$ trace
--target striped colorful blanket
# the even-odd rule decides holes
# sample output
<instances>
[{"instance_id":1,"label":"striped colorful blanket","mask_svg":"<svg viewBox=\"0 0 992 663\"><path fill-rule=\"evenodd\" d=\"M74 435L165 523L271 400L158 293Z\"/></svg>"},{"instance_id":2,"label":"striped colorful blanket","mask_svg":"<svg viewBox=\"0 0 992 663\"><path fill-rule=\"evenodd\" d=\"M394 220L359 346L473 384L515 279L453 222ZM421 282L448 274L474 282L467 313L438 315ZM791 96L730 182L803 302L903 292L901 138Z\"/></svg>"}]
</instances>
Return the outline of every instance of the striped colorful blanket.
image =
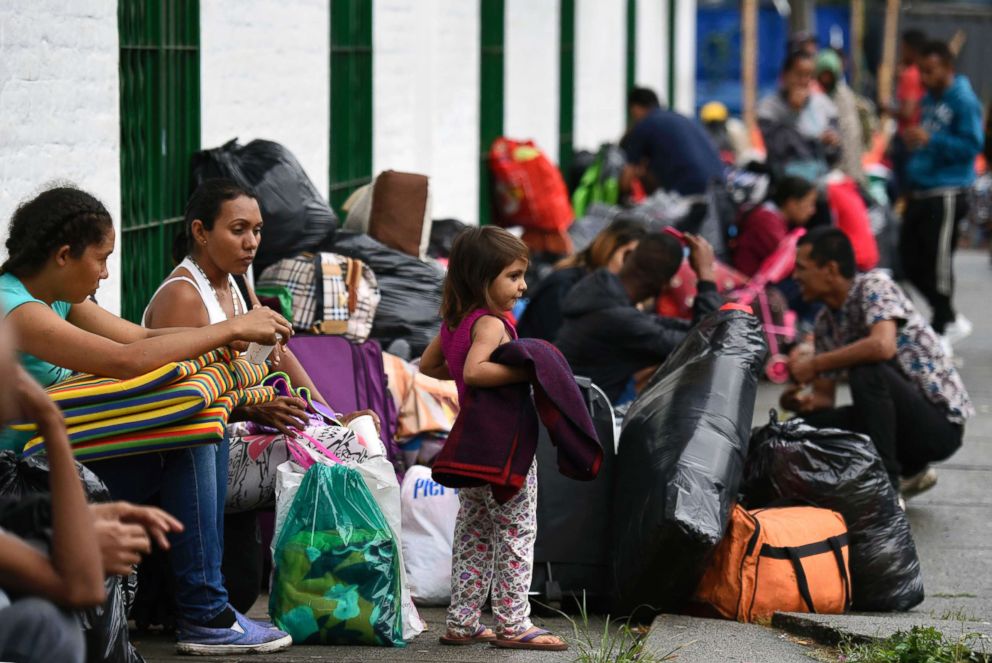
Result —
<instances>
[{"instance_id":1,"label":"striped colorful blanket","mask_svg":"<svg viewBox=\"0 0 992 663\"><path fill-rule=\"evenodd\" d=\"M268 366L254 364L220 349L193 360L172 363L127 381L87 375L79 375L52 386L46 391L64 411L70 442L78 460L92 460L180 448L221 441L231 410L242 405L253 405L275 400L277 393L276 388L261 385L268 373ZM25 445L23 453L27 456L43 451L42 439L37 435ZM37 428L32 422L12 426L18 430L33 431Z\"/></svg>"}]
</instances>

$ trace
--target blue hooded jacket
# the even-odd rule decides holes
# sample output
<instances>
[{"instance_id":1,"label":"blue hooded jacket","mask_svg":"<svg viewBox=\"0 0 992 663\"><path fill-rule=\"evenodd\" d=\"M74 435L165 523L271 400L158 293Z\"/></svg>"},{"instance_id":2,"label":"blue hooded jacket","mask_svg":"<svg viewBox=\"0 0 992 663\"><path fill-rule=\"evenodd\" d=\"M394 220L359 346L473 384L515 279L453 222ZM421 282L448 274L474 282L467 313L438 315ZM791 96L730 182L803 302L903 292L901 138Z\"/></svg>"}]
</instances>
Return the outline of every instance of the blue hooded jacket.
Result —
<instances>
[{"instance_id":1,"label":"blue hooded jacket","mask_svg":"<svg viewBox=\"0 0 992 663\"><path fill-rule=\"evenodd\" d=\"M984 134L982 124L982 108L967 78L962 75L956 75L953 84L938 97L929 92L922 101L922 126L931 136L927 145L911 153L907 166L907 174L912 189L916 191L950 187L969 187L975 178L975 159L982 149L984 142Z\"/></svg>"}]
</instances>

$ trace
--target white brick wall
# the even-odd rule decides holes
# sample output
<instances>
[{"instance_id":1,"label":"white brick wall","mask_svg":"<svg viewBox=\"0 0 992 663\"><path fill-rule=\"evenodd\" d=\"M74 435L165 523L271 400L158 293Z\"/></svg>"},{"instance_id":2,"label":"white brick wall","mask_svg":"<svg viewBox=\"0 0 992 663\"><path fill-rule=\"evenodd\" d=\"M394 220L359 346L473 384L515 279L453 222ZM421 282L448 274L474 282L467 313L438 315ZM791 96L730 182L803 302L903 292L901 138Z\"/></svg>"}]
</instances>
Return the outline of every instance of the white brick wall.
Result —
<instances>
[{"instance_id":1,"label":"white brick wall","mask_svg":"<svg viewBox=\"0 0 992 663\"><path fill-rule=\"evenodd\" d=\"M533 139L552 161L557 162L559 146L559 43L560 25L558 0L508 0L505 6L506 11L504 87L504 134L519 139Z\"/></svg>"},{"instance_id":2,"label":"white brick wall","mask_svg":"<svg viewBox=\"0 0 992 663\"><path fill-rule=\"evenodd\" d=\"M479 117L479 11L478 2L443 0L375 0L373 7L373 108L373 168L375 173L390 169L428 174L431 178L434 218L452 217L474 224L478 220Z\"/></svg>"},{"instance_id":3,"label":"white brick wall","mask_svg":"<svg viewBox=\"0 0 992 663\"><path fill-rule=\"evenodd\" d=\"M626 3L619 0L576 0L576 31L574 144L576 150L583 149L595 150L602 142L618 142L625 129Z\"/></svg>"},{"instance_id":4,"label":"white brick wall","mask_svg":"<svg viewBox=\"0 0 992 663\"><path fill-rule=\"evenodd\" d=\"M265 138L281 143L294 153L320 192L327 196L329 176L329 3L325 0L245 0L235 5L221 0L201 0L201 130L203 147L216 147L237 136L243 144L255 138Z\"/></svg>"},{"instance_id":5,"label":"white brick wall","mask_svg":"<svg viewBox=\"0 0 992 663\"><path fill-rule=\"evenodd\" d=\"M18 203L43 189L46 184L56 180L68 180L101 199L111 213L119 230L120 188L117 1L113 0L4 0L0 5L0 232L5 243L9 219ZM109 262L110 277L97 292L101 304L111 311L120 312L120 257L118 251Z\"/></svg>"}]
</instances>

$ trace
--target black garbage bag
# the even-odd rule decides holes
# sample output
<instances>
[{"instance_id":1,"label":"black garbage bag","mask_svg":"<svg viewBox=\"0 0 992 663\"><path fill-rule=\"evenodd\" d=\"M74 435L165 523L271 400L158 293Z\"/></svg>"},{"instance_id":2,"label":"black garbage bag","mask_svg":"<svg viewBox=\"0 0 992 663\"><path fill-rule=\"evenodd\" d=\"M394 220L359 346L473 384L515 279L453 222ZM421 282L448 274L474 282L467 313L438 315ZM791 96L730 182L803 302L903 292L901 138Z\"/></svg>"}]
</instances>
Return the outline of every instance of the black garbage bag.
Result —
<instances>
[{"instance_id":1,"label":"black garbage bag","mask_svg":"<svg viewBox=\"0 0 992 663\"><path fill-rule=\"evenodd\" d=\"M197 152L191 159L193 187L208 179L222 177L230 179L253 193L257 197L265 227L253 266L256 274L260 274L265 268L281 259L295 256L302 252L314 250L338 225L336 216L314 185L295 156L279 143L259 139L242 146L234 139L220 147Z\"/></svg>"},{"instance_id":2,"label":"black garbage bag","mask_svg":"<svg viewBox=\"0 0 992 663\"><path fill-rule=\"evenodd\" d=\"M377 278L381 296L373 323L371 337L380 341L384 348L397 340L405 340L411 348L411 356L418 358L440 329L440 307L444 273L439 267L387 247L368 235L341 231L322 249L362 260L371 267Z\"/></svg>"},{"instance_id":3,"label":"black garbage bag","mask_svg":"<svg viewBox=\"0 0 992 663\"><path fill-rule=\"evenodd\" d=\"M702 320L654 376L626 415L619 448L614 498L613 570L617 592L615 608L641 622L661 611L678 611L689 600L703 572L707 556L723 537L737 493L744 466L758 382L768 348L757 317L740 310L720 310Z\"/></svg>"},{"instance_id":4,"label":"black garbage bag","mask_svg":"<svg viewBox=\"0 0 992 663\"><path fill-rule=\"evenodd\" d=\"M906 611L924 600L922 574L908 519L898 504L896 495L880 458L867 437L842 430L813 428L800 419L778 424L773 410L771 423L755 431L752 438L742 491L749 508L757 508L781 500L809 503L842 513L848 527L853 608L860 611Z\"/></svg>"},{"instance_id":5,"label":"black garbage bag","mask_svg":"<svg viewBox=\"0 0 992 663\"><path fill-rule=\"evenodd\" d=\"M130 642L128 628L128 612L134 598L135 586L134 577L111 576L105 580L107 598L103 605L76 612L84 631L88 663L143 663L144 660ZM0 495L38 504L34 497L49 494L49 470L47 458L41 454L20 460L12 450L0 451ZM92 503L110 501L110 493L101 480L83 464L75 463L88 501ZM50 506L48 507L45 525L33 531L14 531L20 537L47 545L51 542ZM35 516L42 513L43 509L35 509ZM41 524L37 518L32 518L36 524Z\"/></svg>"},{"instance_id":6,"label":"black garbage bag","mask_svg":"<svg viewBox=\"0 0 992 663\"><path fill-rule=\"evenodd\" d=\"M430 257L437 258L446 258L450 256L452 246L456 237L470 226L456 219L434 219L432 224L427 253Z\"/></svg>"}]
</instances>

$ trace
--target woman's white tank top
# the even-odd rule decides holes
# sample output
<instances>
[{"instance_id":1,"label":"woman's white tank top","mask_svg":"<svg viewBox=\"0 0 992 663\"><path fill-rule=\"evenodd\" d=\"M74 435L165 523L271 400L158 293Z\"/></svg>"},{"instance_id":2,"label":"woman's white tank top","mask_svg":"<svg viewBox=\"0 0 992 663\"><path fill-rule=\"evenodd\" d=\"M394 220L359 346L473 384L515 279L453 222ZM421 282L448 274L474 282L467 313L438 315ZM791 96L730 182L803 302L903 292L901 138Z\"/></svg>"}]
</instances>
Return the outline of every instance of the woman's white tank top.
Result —
<instances>
[{"instance_id":1,"label":"woman's white tank top","mask_svg":"<svg viewBox=\"0 0 992 663\"><path fill-rule=\"evenodd\" d=\"M186 269L193 277L178 276L167 279L161 284L152 297L142 317L142 325L146 324L148 309L160 291L167 285L176 281L184 281L194 286L198 293L208 313L210 325L226 321L228 318L214 293L211 285L191 258L187 257L178 266ZM247 312L248 308L233 276L229 274L230 287L239 305L240 311Z\"/></svg>"}]
</instances>

